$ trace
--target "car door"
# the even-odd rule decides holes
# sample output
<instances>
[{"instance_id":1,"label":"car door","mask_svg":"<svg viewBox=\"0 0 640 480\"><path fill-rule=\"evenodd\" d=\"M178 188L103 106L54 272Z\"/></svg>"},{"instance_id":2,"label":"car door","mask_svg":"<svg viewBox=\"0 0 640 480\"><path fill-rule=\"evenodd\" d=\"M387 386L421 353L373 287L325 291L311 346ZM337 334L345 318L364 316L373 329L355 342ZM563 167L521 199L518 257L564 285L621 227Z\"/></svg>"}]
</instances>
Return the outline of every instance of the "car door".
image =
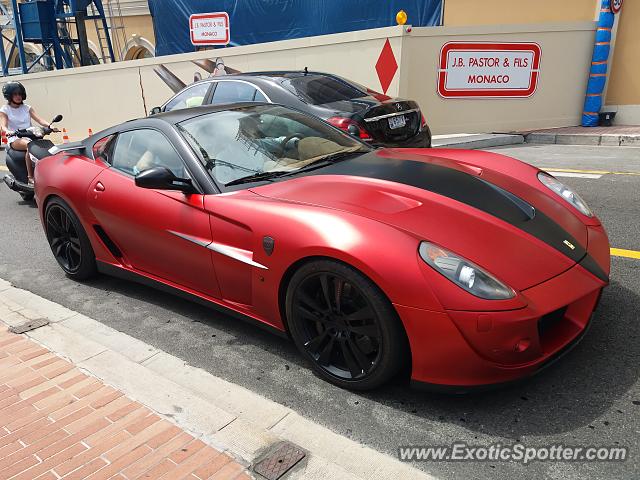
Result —
<instances>
[{"instance_id":1,"label":"car door","mask_svg":"<svg viewBox=\"0 0 640 480\"><path fill-rule=\"evenodd\" d=\"M202 246L212 241L209 216L204 210L204 195L197 193L188 194L178 191L155 190L135 186L135 174L148 168L162 166L169 168L177 177L192 178L184 161L165 134L155 129L141 128L120 133L116 139L108 160L111 166L103 171L93 182L89 190L88 203L95 217L106 234L122 253L122 264L161 279L213 297L219 297L219 289L212 263L211 252Z\"/></svg>"}]
</instances>

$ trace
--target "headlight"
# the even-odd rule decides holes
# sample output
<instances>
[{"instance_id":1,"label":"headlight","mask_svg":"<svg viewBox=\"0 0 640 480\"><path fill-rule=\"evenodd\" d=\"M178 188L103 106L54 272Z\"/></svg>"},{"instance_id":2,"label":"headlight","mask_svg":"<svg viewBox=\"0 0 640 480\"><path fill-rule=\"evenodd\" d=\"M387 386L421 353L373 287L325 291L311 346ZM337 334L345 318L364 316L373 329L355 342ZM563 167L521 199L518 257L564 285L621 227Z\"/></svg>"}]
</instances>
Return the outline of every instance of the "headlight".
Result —
<instances>
[{"instance_id":1,"label":"headlight","mask_svg":"<svg viewBox=\"0 0 640 480\"><path fill-rule=\"evenodd\" d=\"M592 218L594 215L583 199L571 189L546 172L538 172L538 178L542 184L543 184L558 195L584 215Z\"/></svg>"},{"instance_id":2,"label":"headlight","mask_svg":"<svg viewBox=\"0 0 640 480\"><path fill-rule=\"evenodd\" d=\"M515 297L515 292L510 288L502 283L490 274L471 262L429 242L421 242L419 249L419 253L422 259L430 266L456 284L468 292L480 298L492 300L500 300L509 299Z\"/></svg>"}]
</instances>

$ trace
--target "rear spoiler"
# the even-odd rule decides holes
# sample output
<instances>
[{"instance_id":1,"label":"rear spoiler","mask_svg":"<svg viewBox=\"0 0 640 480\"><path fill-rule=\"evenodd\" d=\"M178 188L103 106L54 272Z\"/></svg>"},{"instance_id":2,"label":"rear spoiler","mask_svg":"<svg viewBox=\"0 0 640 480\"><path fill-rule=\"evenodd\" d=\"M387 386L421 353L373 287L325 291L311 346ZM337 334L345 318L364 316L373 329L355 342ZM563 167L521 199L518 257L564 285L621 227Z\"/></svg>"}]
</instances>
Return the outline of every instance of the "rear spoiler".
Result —
<instances>
[{"instance_id":1,"label":"rear spoiler","mask_svg":"<svg viewBox=\"0 0 640 480\"><path fill-rule=\"evenodd\" d=\"M79 155L86 155L86 145L82 142L75 142L59 145L55 145L49 149L49 154L54 155L60 152L72 152Z\"/></svg>"}]
</instances>

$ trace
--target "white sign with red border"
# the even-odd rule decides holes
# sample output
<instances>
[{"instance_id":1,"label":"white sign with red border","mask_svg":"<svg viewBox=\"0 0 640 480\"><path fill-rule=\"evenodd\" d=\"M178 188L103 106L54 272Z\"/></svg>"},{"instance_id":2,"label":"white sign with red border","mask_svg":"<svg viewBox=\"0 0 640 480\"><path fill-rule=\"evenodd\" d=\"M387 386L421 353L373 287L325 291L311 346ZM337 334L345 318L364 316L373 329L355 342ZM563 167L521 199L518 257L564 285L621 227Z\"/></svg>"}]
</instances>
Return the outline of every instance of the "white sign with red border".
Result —
<instances>
[{"instance_id":1,"label":"white sign with red border","mask_svg":"<svg viewBox=\"0 0 640 480\"><path fill-rule=\"evenodd\" d=\"M438 75L438 94L444 98L518 98L529 97L536 92L540 72L541 48L537 43L488 43L466 42L450 42L443 45L440 57L440 67Z\"/></svg>"},{"instance_id":2,"label":"white sign with red border","mask_svg":"<svg viewBox=\"0 0 640 480\"><path fill-rule=\"evenodd\" d=\"M614 14L618 14L619 13L621 9L623 4L623 0L611 0L611 10Z\"/></svg>"},{"instance_id":3,"label":"white sign with red border","mask_svg":"<svg viewBox=\"0 0 640 480\"><path fill-rule=\"evenodd\" d=\"M192 44L197 46L204 45L227 45L230 40L230 32L229 17L226 12L217 12L213 13L195 14L190 16L190 34Z\"/></svg>"}]
</instances>

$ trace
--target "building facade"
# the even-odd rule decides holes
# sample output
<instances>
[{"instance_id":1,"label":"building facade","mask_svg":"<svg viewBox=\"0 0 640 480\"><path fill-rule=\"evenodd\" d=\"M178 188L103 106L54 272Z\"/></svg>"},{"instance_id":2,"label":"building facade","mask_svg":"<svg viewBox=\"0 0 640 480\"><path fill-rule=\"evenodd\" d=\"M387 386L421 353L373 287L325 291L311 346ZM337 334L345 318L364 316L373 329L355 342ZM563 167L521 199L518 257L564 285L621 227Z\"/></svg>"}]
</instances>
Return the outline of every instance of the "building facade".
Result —
<instances>
[{"instance_id":1,"label":"building facade","mask_svg":"<svg viewBox=\"0 0 640 480\"><path fill-rule=\"evenodd\" d=\"M481 40L491 42L504 29L522 29L523 25L545 25L551 28L576 28L580 25L591 24L597 20L601 6L601 0L444 0L443 26L462 29L478 27L487 31ZM616 123L621 124L640 124L640 63L636 61L640 43L640 0L625 0L613 30L612 52L609 61L609 75L603 99L607 110L617 111ZM155 41L153 23L146 0L103 0L108 13L117 60L134 60L155 57ZM97 61L101 62L105 56L95 27L92 23L87 25L90 47ZM34 59L42 52L40 46L26 44L27 56ZM7 51L10 66L19 66L18 53ZM425 60L422 54L413 58L403 58L404 62L419 64ZM593 37L585 42L584 48L593 48ZM584 89L584 83L576 81L574 89ZM268 64L271 69L284 68L282 64ZM544 60L550 56L543 54L543 69L548 67ZM582 76L582 72L567 72L567 74ZM552 46L561 52L565 45Z\"/></svg>"},{"instance_id":2,"label":"building facade","mask_svg":"<svg viewBox=\"0 0 640 480\"><path fill-rule=\"evenodd\" d=\"M444 19L444 26L508 25L513 24L593 21L597 20L601 6L601 0L475 0L445 0ZM640 45L640 2L636 0L625 0L613 30L612 52L609 61L609 77L605 91L603 106L608 110L617 111L616 123L621 124L640 124L640 62L636 61Z\"/></svg>"}]
</instances>

